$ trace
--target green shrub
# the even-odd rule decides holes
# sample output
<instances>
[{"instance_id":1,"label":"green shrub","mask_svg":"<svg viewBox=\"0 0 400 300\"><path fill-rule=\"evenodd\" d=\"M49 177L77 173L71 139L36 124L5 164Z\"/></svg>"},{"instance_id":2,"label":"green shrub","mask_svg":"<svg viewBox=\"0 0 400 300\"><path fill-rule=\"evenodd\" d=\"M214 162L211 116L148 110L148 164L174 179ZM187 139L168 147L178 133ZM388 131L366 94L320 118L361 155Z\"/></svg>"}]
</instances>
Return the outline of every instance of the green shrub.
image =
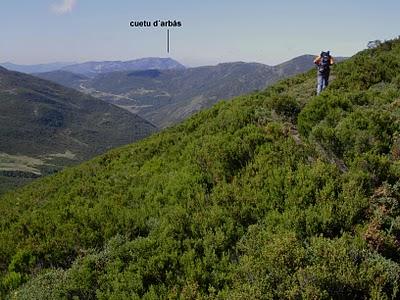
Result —
<instances>
[{"instance_id":1,"label":"green shrub","mask_svg":"<svg viewBox=\"0 0 400 300\"><path fill-rule=\"evenodd\" d=\"M400 225L398 213L400 163L399 158L400 106L399 102L400 40L385 43L376 49L367 50L332 68L332 85L319 96L315 96L315 71L283 81L261 92L220 103L180 124L135 144L116 149L79 166L39 180L21 190L4 195L0 200L0 290L2 298L21 299L157 299L395 299L399 297L400 252L399 245Z\"/></svg>"}]
</instances>

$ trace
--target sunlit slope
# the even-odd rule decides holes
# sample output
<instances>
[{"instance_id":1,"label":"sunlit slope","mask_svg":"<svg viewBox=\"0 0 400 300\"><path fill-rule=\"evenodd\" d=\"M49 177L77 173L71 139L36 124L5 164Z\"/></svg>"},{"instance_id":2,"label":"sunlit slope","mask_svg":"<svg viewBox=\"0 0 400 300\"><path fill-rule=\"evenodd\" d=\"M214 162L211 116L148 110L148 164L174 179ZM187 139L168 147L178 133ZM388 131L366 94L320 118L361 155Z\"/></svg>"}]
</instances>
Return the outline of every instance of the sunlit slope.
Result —
<instances>
[{"instance_id":1,"label":"sunlit slope","mask_svg":"<svg viewBox=\"0 0 400 300\"><path fill-rule=\"evenodd\" d=\"M398 297L400 266L399 181L400 41L391 41L376 49L364 51L333 69L331 86L319 96L315 96L315 73L311 72L283 81L264 91L222 102L182 123L138 143L114 150L82 165L40 180L17 192L9 194L0 199L2 215L0 222L0 265L2 269L2 293L18 299L58 299L76 297L82 299L170 298L195 299L339 299L389 299Z\"/></svg>"}]
</instances>

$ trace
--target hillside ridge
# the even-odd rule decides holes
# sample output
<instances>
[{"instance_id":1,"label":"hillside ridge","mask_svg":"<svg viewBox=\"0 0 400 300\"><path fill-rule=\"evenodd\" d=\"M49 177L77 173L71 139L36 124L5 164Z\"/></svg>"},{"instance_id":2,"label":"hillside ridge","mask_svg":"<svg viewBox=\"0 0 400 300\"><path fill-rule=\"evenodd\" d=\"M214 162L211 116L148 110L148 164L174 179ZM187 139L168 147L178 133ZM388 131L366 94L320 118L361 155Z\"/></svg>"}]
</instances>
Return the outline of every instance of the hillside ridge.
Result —
<instances>
[{"instance_id":1,"label":"hillside ridge","mask_svg":"<svg viewBox=\"0 0 400 300\"><path fill-rule=\"evenodd\" d=\"M279 82L265 90L218 103L181 123L134 144L115 149L81 165L42 179L20 190L0 198L1 209L4 213L0 221L0 243L1 295L22 299L65 298L105 299L131 297L135 298L230 299L395 299L399 297L400 277L399 215L400 211L400 138L400 40L392 40L375 49L363 51L332 68L333 82L319 97L315 93L315 70ZM347 170L340 170L342 161Z\"/></svg>"}]
</instances>

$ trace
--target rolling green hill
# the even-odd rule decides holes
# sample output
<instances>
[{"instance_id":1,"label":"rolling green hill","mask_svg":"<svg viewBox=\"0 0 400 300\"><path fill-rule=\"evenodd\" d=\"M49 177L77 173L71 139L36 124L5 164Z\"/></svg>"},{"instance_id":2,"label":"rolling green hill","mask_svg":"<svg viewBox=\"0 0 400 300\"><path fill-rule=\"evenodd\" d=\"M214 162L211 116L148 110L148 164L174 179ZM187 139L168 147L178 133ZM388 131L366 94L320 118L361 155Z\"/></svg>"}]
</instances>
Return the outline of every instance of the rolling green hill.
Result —
<instances>
[{"instance_id":1,"label":"rolling green hill","mask_svg":"<svg viewBox=\"0 0 400 300\"><path fill-rule=\"evenodd\" d=\"M39 180L19 191L7 194L0 199L0 259L2 296L14 299L358 299L399 299L400 275L400 181L400 40L383 43L379 48L364 51L334 68L330 87L319 96L315 96L315 73L311 72L285 80L265 90L218 104L197 114L184 122L134 144L113 150L81 165Z\"/></svg>"},{"instance_id":2,"label":"rolling green hill","mask_svg":"<svg viewBox=\"0 0 400 300\"><path fill-rule=\"evenodd\" d=\"M117 107L71 89L21 73L12 72L0 67L0 192L11 187L24 183L37 177L55 172L67 165L76 164L108 150L114 147L130 143L147 136L155 131L155 127L151 124L139 117Z\"/></svg>"}]
</instances>

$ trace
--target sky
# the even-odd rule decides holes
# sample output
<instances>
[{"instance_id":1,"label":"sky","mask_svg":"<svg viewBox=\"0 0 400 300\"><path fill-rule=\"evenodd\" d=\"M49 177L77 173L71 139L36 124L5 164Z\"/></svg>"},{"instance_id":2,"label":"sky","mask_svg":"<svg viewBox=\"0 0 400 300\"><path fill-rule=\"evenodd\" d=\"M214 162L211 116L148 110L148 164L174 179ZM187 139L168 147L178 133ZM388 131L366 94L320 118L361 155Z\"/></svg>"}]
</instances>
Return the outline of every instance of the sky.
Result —
<instances>
[{"instance_id":1,"label":"sky","mask_svg":"<svg viewBox=\"0 0 400 300\"><path fill-rule=\"evenodd\" d=\"M274 65L303 54L316 54L323 50L330 50L334 56L350 56L365 48L368 41L377 39L384 40L399 36L400 32L400 0L342 0L332 1L310 0L167 0L0 0L0 62L11 62L19 64L33 64L65 61L74 62L113 60L128 60L145 57L170 57L188 66L210 65L225 62L237 61L256 62ZM170 54L166 49L166 28L133 28L129 26L130 21L176 20L182 22L182 28L170 28Z\"/></svg>"}]
</instances>

